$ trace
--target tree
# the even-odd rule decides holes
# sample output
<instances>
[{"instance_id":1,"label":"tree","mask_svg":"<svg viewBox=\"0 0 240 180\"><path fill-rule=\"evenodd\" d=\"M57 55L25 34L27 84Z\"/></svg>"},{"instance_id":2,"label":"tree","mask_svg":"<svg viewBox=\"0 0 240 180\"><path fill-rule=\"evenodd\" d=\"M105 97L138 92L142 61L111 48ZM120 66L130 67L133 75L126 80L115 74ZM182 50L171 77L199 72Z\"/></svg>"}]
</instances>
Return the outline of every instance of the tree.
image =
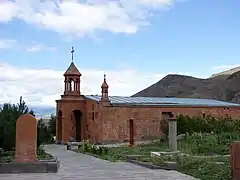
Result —
<instances>
[{"instance_id":1,"label":"tree","mask_svg":"<svg viewBox=\"0 0 240 180\"><path fill-rule=\"evenodd\" d=\"M3 105L3 106L0 110L0 147L4 150L12 150L15 148L16 130L16 122L19 117L24 114L30 114L34 116L35 116L33 111L32 110L28 108L25 101L20 96L20 101L16 105L7 103ZM37 144L38 146L43 143L49 143L53 142L53 139L51 134L48 128L44 123L43 120L39 120L37 124Z\"/></svg>"},{"instance_id":2,"label":"tree","mask_svg":"<svg viewBox=\"0 0 240 180\"><path fill-rule=\"evenodd\" d=\"M32 114L34 117L34 113L33 111L29 109L24 100L23 100L21 96L20 99L19 103L16 104L18 105L13 104L13 105L5 103L2 108L0 112L0 148L2 148L5 150L11 150L15 147L15 143L16 125L16 120L22 115L28 113Z\"/></svg>"},{"instance_id":3,"label":"tree","mask_svg":"<svg viewBox=\"0 0 240 180\"><path fill-rule=\"evenodd\" d=\"M56 136L56 116L53 114L51 114L51 117L49 123L48 122L49 132L54 136Z\"/></svg>"},{"instance_id":4,"label":"tree","mask_svg":"<svg viewBox=\"0 0 240 180\"><path fill-rule=\"evenodd\" d=\"M41 119L38 121L37 128L37 146L39 147L41 144L46 143L52 143L53 141L53 137L48 128L44 122L43 119Z\"/></svg>"}]
</instances>

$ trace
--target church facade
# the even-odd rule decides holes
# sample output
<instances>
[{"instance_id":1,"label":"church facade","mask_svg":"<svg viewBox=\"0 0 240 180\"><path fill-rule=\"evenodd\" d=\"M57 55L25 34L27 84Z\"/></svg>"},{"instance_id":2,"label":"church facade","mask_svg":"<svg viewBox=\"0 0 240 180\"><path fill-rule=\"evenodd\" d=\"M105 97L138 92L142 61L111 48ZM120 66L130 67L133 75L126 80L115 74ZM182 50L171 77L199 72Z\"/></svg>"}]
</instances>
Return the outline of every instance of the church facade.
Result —
<instances>
[{"instance_id":1,"label":"church facade","mask_svg":"<svg viewBox=\"0 0 240 180\"><path fill-rule=\"evenodd\" d=\"M215 100L205 99L173 98L136 97L108 96L109 88L105 74L101 88L101 96L85 95L81 95L81 74L73 62L72 62L64 74L64 84L65 86L63 94L59 100L56 100L56 115L57 119L56 124L56 140L61 143L65 143L71 141L80 141L89 139L94 143L104 143L125 142L133 139L136 141L152 139L159 137L162 134L160 126L160 121L172 115L176 116L181 114L193 116L203 116L207 115L220 116L230 116L234 118L240 117L240 105L238 104L224 102Z\"/></svg>"}]
</instances>

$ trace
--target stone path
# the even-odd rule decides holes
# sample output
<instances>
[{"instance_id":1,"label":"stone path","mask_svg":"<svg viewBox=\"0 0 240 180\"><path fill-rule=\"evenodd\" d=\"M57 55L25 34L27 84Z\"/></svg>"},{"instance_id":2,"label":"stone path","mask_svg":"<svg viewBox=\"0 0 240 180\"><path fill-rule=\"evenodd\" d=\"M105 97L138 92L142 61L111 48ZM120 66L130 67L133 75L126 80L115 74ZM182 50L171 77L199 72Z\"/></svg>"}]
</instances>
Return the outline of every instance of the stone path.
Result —
<instances>
[{"instance_id":1,"label":"stone path","mask_svg":"<svg viewBox=\"0 0 240 180\"><path fill-rule=\"evenodd\" d=\"M102 180L124 180L128 179L135 180L188 180L194 180L194 178L187 176L175 171L155 170L151 170L141 167L125 162L109 162L104 160L98 159L94 157L66 150L66 146L56 145L49 145L45 147L46 151L59 159L61 163L59 170L57 174L0 174L0 180Z\"/></svg>"}]
</instances>

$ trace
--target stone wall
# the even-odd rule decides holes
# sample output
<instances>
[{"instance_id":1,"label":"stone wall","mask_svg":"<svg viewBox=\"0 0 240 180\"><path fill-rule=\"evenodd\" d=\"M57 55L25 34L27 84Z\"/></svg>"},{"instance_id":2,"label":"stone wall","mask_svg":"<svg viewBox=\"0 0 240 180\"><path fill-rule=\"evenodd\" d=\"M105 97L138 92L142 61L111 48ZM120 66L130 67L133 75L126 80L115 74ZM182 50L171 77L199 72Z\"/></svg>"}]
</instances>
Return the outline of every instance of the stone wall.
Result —
<instances>
[{"instance_id":1,"label":"stone wall","mask_svg":"<svg viewBox=\"0 0 240 180\"><path fill-rule=\"evenodd\" d=\"M234 118L240 118L240 108L231 108L215 107L217 108L209 107L145 107L141 106L135 107L134 106L130 107L118 106L120 107L103 107L101 113L101 117L103 125L103 133L102 140L107 143L114 142L123 142L129 140L129 119L132 118L134 119L135 139L136 141L141 140L147 140L152 139L158 137L162 134L160 126L160 122L163 117L162 113L171 112L175 115L180 115L180 114L192 116L204 116L211 115L217 117L223 117L230 116Z\"/></svg>"}]
</instances>

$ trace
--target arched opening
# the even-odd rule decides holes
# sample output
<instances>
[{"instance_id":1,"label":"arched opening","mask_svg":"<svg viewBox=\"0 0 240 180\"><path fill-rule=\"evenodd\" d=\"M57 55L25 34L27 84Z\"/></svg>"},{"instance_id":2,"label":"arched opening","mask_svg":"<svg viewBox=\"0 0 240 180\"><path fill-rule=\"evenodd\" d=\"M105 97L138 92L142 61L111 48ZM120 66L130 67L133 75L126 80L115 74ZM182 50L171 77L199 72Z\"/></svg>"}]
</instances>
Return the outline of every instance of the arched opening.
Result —
<instances>
[{"instance_id":1,"label":"arched opening","mask_svg":"<svg viewBox=\"0 0 240 180\"><path fill-rule=\"evenodd\" d=\"M71 77L70 82L70 91L74 91L75 89L75 84L73 79Z\"/></svg>"},{"instance_id":2,"label":"arched opening","mask_svg":"<svg viewBox=\"0 0 240 180\"><path fill-rule=\"evenodd\" d=\"M62 141L62 112L60 109L58 112L57 119L58 123L57 121L57 132L58 136L57 139L58 141Z\"/></svg>"},{"instance_id":3,"label":"arched opening","mask_svg":"<svg viewBox=\"0 0 240 180\"><path fill-rule=\"evenodd\" d=\"M81 122L82 116L82 112L79 110L74 110L73 112L75 124L75 138L76 142L80 142L82 138L81 135L81 131L82 127L81 129L82 124Z\"/></svg>"}]
</instances>

